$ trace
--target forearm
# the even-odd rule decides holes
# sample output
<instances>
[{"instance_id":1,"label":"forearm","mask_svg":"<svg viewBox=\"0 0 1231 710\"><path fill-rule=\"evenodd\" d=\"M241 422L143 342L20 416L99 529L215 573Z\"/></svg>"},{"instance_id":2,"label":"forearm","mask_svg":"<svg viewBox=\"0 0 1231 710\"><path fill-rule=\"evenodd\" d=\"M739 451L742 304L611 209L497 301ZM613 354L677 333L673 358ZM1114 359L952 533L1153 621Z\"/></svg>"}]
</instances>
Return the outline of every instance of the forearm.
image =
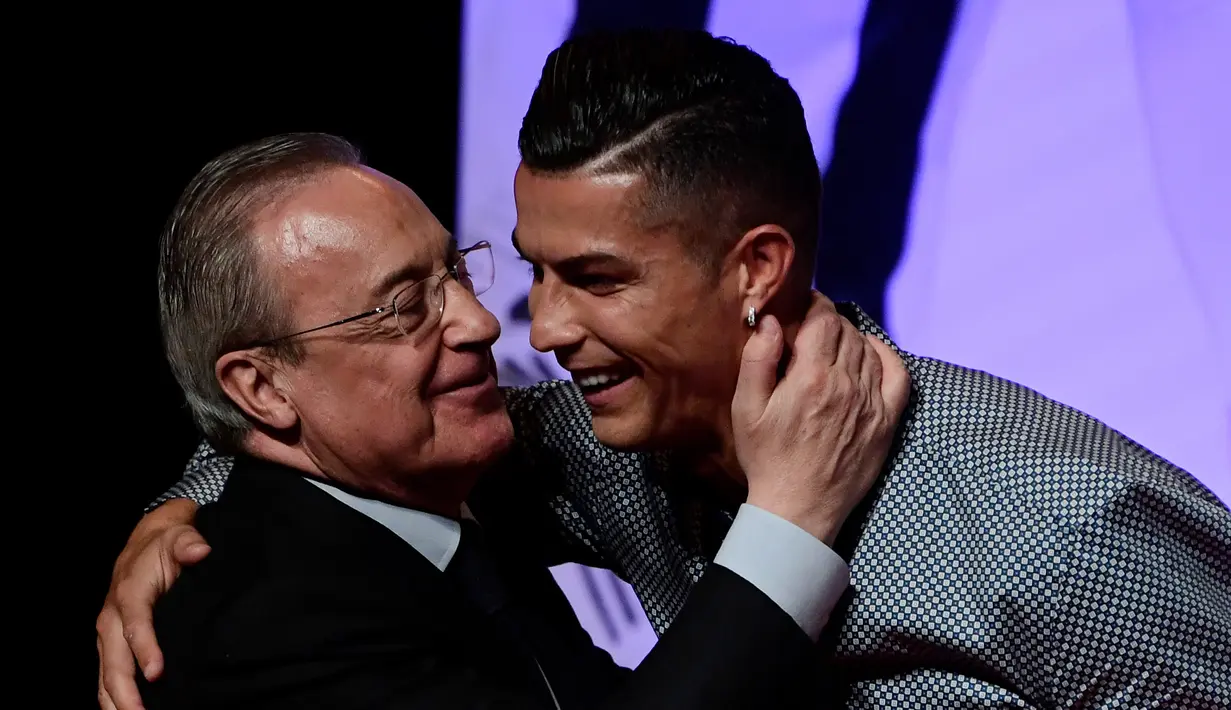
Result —
<instances>
[{"instance_id":1,"label":"forearm","mask_svg":"<svg viewBox=\"0 0 1231 710\"><path fill-rule=\"evenodd\" d=\"M140 549L144 545L138 544L147 540L176 525L192 525L195 520L195 516L200 506L195 501L185 498L173 498L146 513L137 524L129 538L125 548ZM138 543L135 548L133 543Z\"/></svg>"},{"instance_id":2,"label":"forearm","mask_svg":"<svg viewBox=\"0 0 1231 710\"><path fill-rule=\"evenodd\" d=\"M671 626L633 673L627 675L614 695L602 706L603 710L665 708L772 708L796 707L802 686L814 677L821 657L813 643L799 626L780 606L744 578L720 565L712 565L691 592L687 602Z\"/></svg>"},{"instance_id":3,"label":"forearm","mask_svg":"<svg viewBox=\"0 0 1231 710\"><path fill-rule=\"evenodd\" d=\"M714 564L724 566L749 582L773 601L795 620L813 641L818 638L849 583L849 568L841 557L812 534L780 516L750 504L741 507L731 528L714 560Z\"/></svg>"},{"instance_id":4,"label":"forearm","mask_svg":"<svg viewBox=\"0 0 1231 710\"><path fill-rule=\"evenodd\" d=\"M116 561L115 570L127 568L131 558L139 554L148 547L152 540L171 528L180 525L193 525L199 505L195 502L184 498L174 498L146 513L134 528Z\"/></svg>"}]
</instances>

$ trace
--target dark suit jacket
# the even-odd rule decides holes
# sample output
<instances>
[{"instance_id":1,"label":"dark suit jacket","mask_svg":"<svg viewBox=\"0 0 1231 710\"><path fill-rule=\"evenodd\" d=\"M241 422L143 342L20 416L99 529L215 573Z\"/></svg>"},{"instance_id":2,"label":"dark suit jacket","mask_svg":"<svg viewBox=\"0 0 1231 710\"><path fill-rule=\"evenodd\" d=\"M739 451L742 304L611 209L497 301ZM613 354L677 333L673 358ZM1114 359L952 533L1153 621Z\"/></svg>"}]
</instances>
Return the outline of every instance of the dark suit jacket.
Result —
<instances>
[{"instance_id":1,"label":"dark suit jacket","mask_svg":"<svg viewBox=\"0 0 1231 710\"><path fill-rule=\"evenodd\" d=\"M155 610L155 627L167 661L162 679L141 685L147 708L297 708L545 708L540 679L501 638L444 574L389 530L304 481L296 471L241 457L219 501L200 510L196 524L213 549L205 561L186 570ZM518 559L522 542L512 525L490 524L479 514L514 595L558 632L548 651L536 654L561 708L699 708L780 707L814 656L815 648L790 617L748 582L719 566L711 567L673 626L635 673L616 666L606 653L594 647L545 567Z\"/></svg>"}]
</instances>

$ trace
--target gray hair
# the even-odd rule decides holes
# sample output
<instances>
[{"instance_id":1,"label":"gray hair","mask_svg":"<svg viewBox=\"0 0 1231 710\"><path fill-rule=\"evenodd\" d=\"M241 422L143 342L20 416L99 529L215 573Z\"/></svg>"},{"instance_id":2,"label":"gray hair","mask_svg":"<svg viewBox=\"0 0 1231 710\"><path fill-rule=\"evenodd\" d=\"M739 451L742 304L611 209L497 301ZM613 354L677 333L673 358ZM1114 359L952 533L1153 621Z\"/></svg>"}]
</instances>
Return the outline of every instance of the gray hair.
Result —
<instances>
[{"instance_id":1,"label":"gray hair","mask_svg":"<svg viewBox=\"0 0 1231 710\"><path fill-rule=\"evenodd\" d=\"M161 236L158 281L161 329L166 356L198 427L209 441L223 451L236 452L254 423L223 391L215 375L215 363L223 354L287 334L291 324L290 314L277 286L263 275L252 230L255 215L307 179L329 168L363 165L359 151L345 139L321 133L296 133L261 139L226 152L200 170L182 194ZM303 348L292 340L267 346L271 355L294 365L303 360Z\"/></svg>"}]
</instances>

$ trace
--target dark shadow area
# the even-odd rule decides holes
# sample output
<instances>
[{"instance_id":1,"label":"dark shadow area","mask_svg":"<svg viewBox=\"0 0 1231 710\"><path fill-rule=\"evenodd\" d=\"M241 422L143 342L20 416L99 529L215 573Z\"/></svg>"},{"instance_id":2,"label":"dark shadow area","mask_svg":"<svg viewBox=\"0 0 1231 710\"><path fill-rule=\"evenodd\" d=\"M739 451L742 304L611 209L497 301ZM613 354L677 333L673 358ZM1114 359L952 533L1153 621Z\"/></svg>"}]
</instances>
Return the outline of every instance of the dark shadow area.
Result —
<instances>
[{"instance_id":1,"label":"dark shadow area","mask_svg":"<svg viewBox=\"0 0 1231 710\"><path fill-rule=\"evenodd\" d=\"M920 0L912 3L895 0L869 0L861 31L856 74L838 112L831 161L824 175L824 193L816 276L817 288L836 301L854 301L886 328L886 287L903 253L909 208L918 167L921 134L958 7L958 0Z\"/></svg>"},{"instance_id":2,"label":"dark shadow area","mask_svg":"<svg viewBox=\"0 0 1231 710\"><path fill-rule=\"evenodd\" d=\"M709 0L677 0L669 3L658 0L624 0L618 3L607 0L577 0L577 10L569 36L574 37L595 31L645 28L662 29L706 29L711 4Z\"/></svg>"},{"instance_id":3,"label":"dark shadow area","mask_svg":"<svg viewBox=\"0 0 1231 710\"><path fill-rule=\"evenodd\" d=\"M95 66L82 92L109 86L105 105L82 99L74 112L78 124L57 139L58 164L72 210L54 220L60 224L40 259L69 261L71 291L81 295L76 307L82 308L72 343L57 356L56 370L72 380L56 405L70 405L76 421L61 434L71 455L58 458L47 476L69 480L72 529L86 531L85 565L71 570L72 602L64 620L72 629L57 647L69 649L67 703L46 703L56 707L95 707L96 653L92 629L109 581L112 563L148 501L174 483L199 439L162 353L157 316L156 264L158 236L181 190L200 167L222 151L258 137L293 131L325 131L355 141L373 167L408 183L447 227L454 222L460 28L460 9L450 2L451 10L411 11L410 26L432 27L433 43L410 41L399 47L397 61L374 70L372 61L350 67L339 59L328 76L290 65L285 57L262 60L248 57L245 66L204 68L173 56L137 66Z\"/></svg>"}]
</instances>

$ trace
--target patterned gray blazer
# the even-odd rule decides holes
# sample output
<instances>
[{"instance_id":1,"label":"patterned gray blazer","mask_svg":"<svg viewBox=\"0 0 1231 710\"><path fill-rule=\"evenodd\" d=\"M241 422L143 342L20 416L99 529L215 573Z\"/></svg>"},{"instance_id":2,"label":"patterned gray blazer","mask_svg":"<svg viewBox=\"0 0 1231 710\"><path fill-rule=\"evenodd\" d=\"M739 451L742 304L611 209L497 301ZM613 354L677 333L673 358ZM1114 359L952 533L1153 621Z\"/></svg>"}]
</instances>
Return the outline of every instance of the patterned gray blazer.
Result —
<instances>
[{"instance_id":1,"label":"patterned gray blazer","mask_svg":"<svg viewBox=\"0 0 1231 710\"><path fill-rule=\"evenodd\" d=\"M913 379L912 399L881 483L847 524L836 546L851 565L851 590L821 639L828 663L818 673L819 705L858 708L1231 708L1231 511L1193 477L1103 424L1022 386L973 370L901 352ZM669 625L730 526L733 511L711 499L685 476L672 475L670 455L624 453L605 448L594 438L585 401L570 383L555 381L505 392L519 440L516 481L520 519L540 521L554 540L544 540L545 562L572 560L609 568L633 586L653 626L660 633ZM231 464L205 445L194 456L182 480L161 498L188 497L205 504L218 496ZM858 309L844 304L842 310L860 329L892 344L884 332Z\"/></svg>"}]
</instances>

